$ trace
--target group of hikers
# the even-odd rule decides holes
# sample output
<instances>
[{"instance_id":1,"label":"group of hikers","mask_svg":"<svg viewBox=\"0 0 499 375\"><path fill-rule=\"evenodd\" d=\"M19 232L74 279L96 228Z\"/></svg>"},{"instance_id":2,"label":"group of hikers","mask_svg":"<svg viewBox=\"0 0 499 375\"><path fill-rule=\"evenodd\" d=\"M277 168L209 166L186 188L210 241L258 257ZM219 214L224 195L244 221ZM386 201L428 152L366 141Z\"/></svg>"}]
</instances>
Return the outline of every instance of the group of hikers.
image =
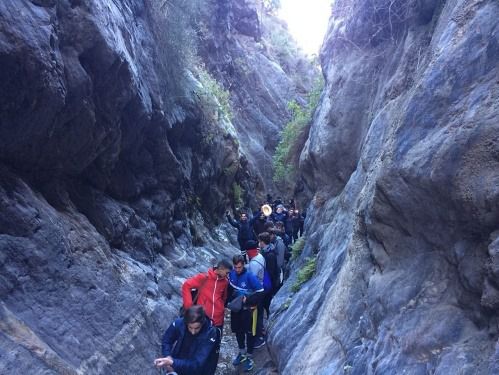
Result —
<instances>
[{"instance_id":1,"label":"group of hikers","mask_svg":"<svg viewBox=\"0 0 499 375\"><path fill-rule=\"evenodd\" d=\"M242 365L245 372L250 372L254 368L253 351L265 345L264 313L269 317L271 300L282 285L284 279L286 264L290 257L290 245L303 234L303 224L305 217L296 208L292 199L286 209L281 199L271 202L268 196L267 201L251 216L246 212L241 212L239 220L233 219L227 211L226 216L231 225L238 229L238 242L242 253L233 256L232 262L225 259L219 260L213 268L187 279L182 286L183 307L181 317L175 320L164 333L162 341L162 357L155 360L155 366L166 369L169 375L215 375L219 356L226 307L230 310L231 330L235 334L239 350L237 357L232 362L234 366Z\"/></svg>"}]
</instances>

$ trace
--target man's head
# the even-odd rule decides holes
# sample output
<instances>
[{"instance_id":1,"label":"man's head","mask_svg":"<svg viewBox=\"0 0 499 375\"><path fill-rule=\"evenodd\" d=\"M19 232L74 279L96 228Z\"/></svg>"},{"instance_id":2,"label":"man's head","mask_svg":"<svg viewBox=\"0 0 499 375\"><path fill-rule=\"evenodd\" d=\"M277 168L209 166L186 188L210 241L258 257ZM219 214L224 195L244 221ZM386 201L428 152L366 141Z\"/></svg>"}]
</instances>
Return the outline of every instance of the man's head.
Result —
<instances>
[{"instance_id":1,"label":"man's head","mask_svg":"<svg viewBox=\"0 0 499 375\"><path fill-rule=\"evenodd\" d=\"M228 274L232 269L233 267L229 260L224 259L220 259L214 269L215 272L219 278L226 278Z\"/></svg>"},{"instance_id":2,"label":"man's head","mask_svg":"<svg viewBox=\"0 0 499 375\"><path fill-rule=\"evenodd\" d=\"M243 256L244 255L235 255L232 260L234 269L239 276L243 271L244 269L245 260Z\"/></svg>"},{"instance_id":3,"label":"man's head","mask_svg":"<svg viewBox=\"0 0 499 375\"><path fill-rule=\"evenodd\" d=\"M258 243L254 240L250 240L246 242L246 247L245 245L246 252L250 260L258 254Z\"/></svg>"},{"instance_id":4,"label":"man's head","mask_svg":"<svg viewBox=\"0 0 499 375\"><path fill-rule=\"evenodd\" d=\"M241 213L240 217L241 221L247 221L248 217L246 213L242 212L244 213Z\"/></svg>"},{"instance_id":5,"label":"man's head","mask_svg":"<svg viewBox=\"0 0 499 375\"><path fill-rule=\"evenodd\" d=\"M274 243L279 232L277 229L278 228L273 228L269 233L270 238L270 242Z\"/></svg>"},{"instance_id":6,"label":"man's head","mask_svg":"<svg viewBox=\"0 0 499 375\"><path fill-rule=\"evenodd\" d=\"M268 232L274 227L274 223L273 223L269 221L264 224L264 229L267 233Z\"/></svg>"},{"instance_id":7,"label":"man's head","mask_svg":"<svg viewBox=\"0 0 499 375\"><path fill-rule=\"evenodd\" d=\"M288 213L290 214L288 215L293 215L294 214L294 210L293 209L289 209Z\"/></svg>"},{"instance_id":8,"label":"man's head","mask_svg":"<svg viewBox=\"0 0 499 375\"><path fill-rule=\"evenodd\" d=\"M258 235L259 244L260 248L263 248L270 244L271 240L270 235L268 232L263 232Z\"/></svg>"},{"instance_id":9,"label":"man's head","mask_svg":"<svg viewBox=\"0 0 499 375\"><path fill-rule=\"evenodd\" d=\"M200 332L203 325L206 321L206 315L204 310L201 305L195 305L187 309L184 315L184 321L186 325L188 330L192 335L196 335Z\"/></svg>"},{"instance_id":10,"label":"man's head","mask_svg":"<svg viewBox=\"0 0 499 375\"><path fill-rule=\"evenodd\" d=\"M284 207L282 205L278 205L276 211L278 213L282 213L284 209Z\"/></svg>"}]
</instances>

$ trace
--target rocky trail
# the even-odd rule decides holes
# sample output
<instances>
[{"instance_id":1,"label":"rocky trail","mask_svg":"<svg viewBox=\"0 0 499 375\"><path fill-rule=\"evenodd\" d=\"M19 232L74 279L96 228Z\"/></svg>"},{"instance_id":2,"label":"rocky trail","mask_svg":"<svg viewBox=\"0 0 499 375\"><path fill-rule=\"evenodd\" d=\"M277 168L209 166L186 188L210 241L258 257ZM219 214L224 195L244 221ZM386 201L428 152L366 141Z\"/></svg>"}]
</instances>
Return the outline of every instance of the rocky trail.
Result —
<instances>
[{"instance_id":1,"label":"rocky trail","mask_svg":"<svg viewBox=\"0 0 499 375\"><path fill-rule=\"evenodd\" d=\"M240 375L245 374L241 366L235 368L232 364L233 359L238 355L238 349L237 342L230 329L230 313L226 313L226 316L224 326L224 335L222 339L221 347L220 358L216 374L219 375ZM257 375L273 375L278 374L277 370L271 358L266 344L262 347L254 350L254 355L255 367L251 373Z\"/></svg>"}]
</instances>

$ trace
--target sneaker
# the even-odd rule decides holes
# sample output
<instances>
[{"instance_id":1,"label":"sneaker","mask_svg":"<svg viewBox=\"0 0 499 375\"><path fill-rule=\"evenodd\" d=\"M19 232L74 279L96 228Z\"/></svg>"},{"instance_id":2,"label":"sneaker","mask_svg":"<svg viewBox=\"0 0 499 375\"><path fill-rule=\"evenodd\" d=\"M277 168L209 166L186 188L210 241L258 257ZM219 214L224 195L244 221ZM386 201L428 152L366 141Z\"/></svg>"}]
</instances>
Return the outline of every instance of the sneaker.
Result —
<instances>
[{"instance_id":1,"label":"sneaker","mask_svg":"<svg viewBox=\"0 0 499 375\"><path fill-rule=\"evenodd\" d=\"M257 337L255 340L254 345L254 349L258 349L264 346L266 343L265 339L262 337Z\"/></svg>"},{"instance_id":2,"label":"sneaker","mask_svg":"<svg viewBox=\"0 0 499 375\"><path fill-rule=\"evenodd\" d=\"M254 362L252 358L246 357L246 359L244 363L244 372L249 372L253 370L254 366Z\"/></svg>"},{"instance_id":3,"label":"sneaker","mask_svg":"<svg viewBox=\"0 0 499 375\"><path fill-rule=\"evenodd\" d=\"M246 355L241 353L239 353L237 357L234 359L232 363L234 366L238 366L240 364L244 362L248 359Z\"/></svg>"}]
</instances>

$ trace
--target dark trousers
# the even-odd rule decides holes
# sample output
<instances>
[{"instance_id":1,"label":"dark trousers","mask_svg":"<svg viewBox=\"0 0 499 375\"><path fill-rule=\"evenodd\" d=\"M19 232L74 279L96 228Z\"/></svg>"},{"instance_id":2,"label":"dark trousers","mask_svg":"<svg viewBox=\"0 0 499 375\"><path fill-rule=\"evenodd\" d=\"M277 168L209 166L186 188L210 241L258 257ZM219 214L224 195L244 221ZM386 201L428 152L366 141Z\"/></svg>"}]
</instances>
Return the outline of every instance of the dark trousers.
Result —
<instances>
[{"instance_id":1,"label":"dark trousers","mask_svg":"<svg viewBox=\"0 0 499 375\"><path fill-rule=\"evenodd\" d=\"M263 299L262 306L263 304L263 308L267 313L267 319L270 315L270 305L274 294L271 292L267 293L266 293ZM262 317L263 319L263 315L262 313Z\"/></svg>"},{"instance_id":2,"label":"dark trousers","mask_svg":"<svg viewBox=\"0 0 499 375\"><path fill-rule=\"evenodd\" d=\"M249 355L253 355L254 344L254 340L255 338L250 331L245 333L236 333L236 337L238 344L239 349L241 350L245 348L246 346L246 350Z\"/></svg>"},{"instance_id":3,"label":"dark trousers","mask_svg":"<svg viewBox=\"0 0 499 375\"><path fill-rule=\"evenodd\" d=\"M257 324L256 333L257 337L263 337L264 335L263 319L264 309L263 301L262 301L258 304L257 309Z\"/></svg>"}]
</instances>

